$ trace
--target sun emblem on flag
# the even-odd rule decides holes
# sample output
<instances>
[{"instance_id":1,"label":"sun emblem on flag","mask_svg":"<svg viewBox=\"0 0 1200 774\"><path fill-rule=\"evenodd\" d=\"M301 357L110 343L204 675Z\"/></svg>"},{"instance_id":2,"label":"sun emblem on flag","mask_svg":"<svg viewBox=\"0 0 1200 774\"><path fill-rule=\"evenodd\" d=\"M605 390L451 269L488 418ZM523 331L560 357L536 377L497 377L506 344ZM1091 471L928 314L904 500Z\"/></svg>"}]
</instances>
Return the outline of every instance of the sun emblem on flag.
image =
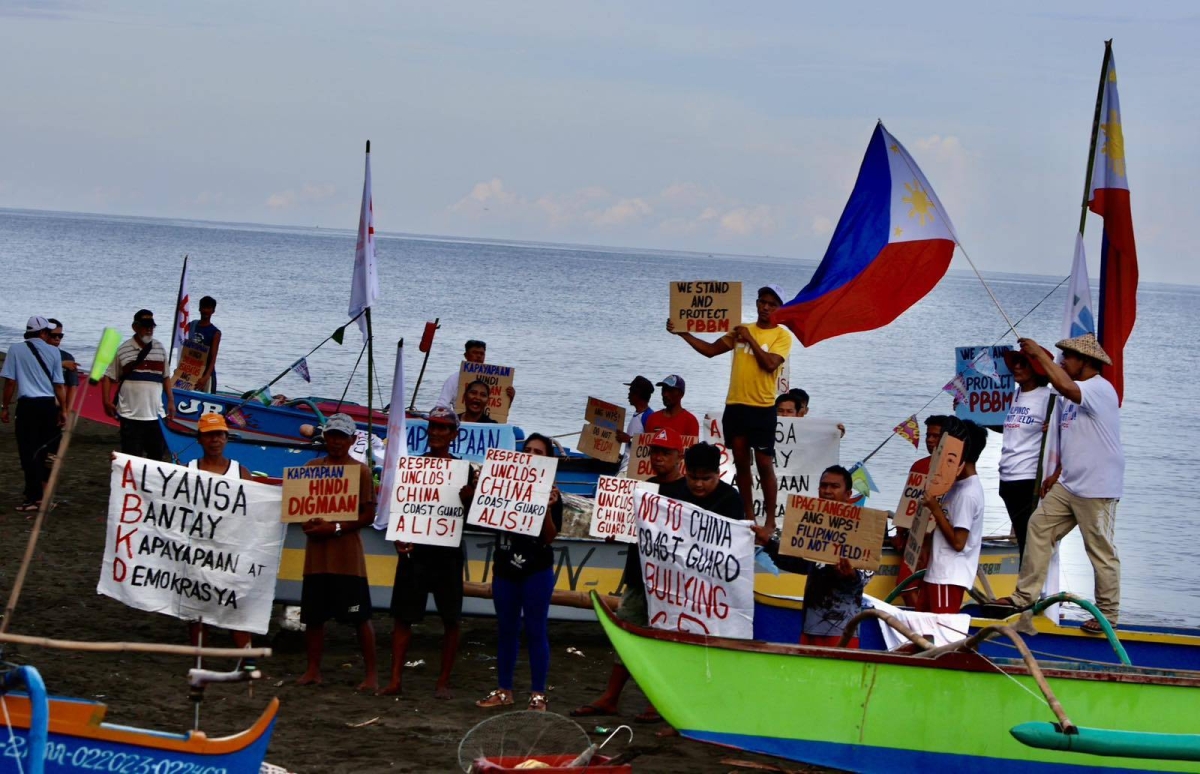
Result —
<instances>
[{"instance_id":1,"label":"sun emblem on flag","mask_svg":"<svg viewBox=\"0 0 1200 774\"><path fill-rule=\"evenodd\" d=\"M1123 134L1119 114L1114 110L1109 110L1108 121L1100 126L1105 135L1105 141L1101 151L1108 157L1112 170L1120 177L1126 177Z\"/></svg>"},{"instance_id":2,"label":"sun emblem on flag","mask_svg":"<svg viewBox=\"0 0 1200 774\"><path fill-rule=\"evenodd\" d=\"M907 183L903 184L908 194L900 199L911 207L907 217L918 219L919 225L923 227L928 223L932 223L935 218L935 208L930 198L915 179L912 184Z\"/></svg>"}]
</instances>

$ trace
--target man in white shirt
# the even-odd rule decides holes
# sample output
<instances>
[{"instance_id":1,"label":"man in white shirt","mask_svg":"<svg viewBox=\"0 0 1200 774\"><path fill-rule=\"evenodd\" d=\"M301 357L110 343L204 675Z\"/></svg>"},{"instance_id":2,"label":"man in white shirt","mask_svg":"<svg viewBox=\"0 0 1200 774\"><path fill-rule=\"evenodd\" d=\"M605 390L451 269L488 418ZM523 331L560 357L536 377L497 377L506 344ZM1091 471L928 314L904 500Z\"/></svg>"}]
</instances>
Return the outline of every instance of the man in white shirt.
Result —
<instances>
[{"instance_id":1,"label":"man in white shirt","mask_svg":"<svg viewBox=\"0 0 1200 774\"><path fill-rule=\"evenodd\" d=\"M1045 479L1042 503L1031 518L1017 588L1010 598L997 600L995 608L1026 607L1036 601L1045 580L1054 545L1078 525L1094 572L1096 605L1113 625L1118 621L1120 594L1120 563L1114 540L1116 507L1123 493L1124 455L1120 435L1119 399L1114 388L1100 373L1101 366L1112 363L1092 333L1057 342L1056 347L1064 352L1061 367L1032 339L1020 339L1023 353L1044 368L1052 385L1063 397L1060 427L1060 468ZM1081 627L1086 633L1101 634L1103 629L1091 619Z\"/></svg>"},{"instance_id":2,"label":"man in white shirt","mask_svg":"<svg viewBox=\"0 0 1200 774\"><path fill-rule=\"evenodd\" d=\"M461 368L454 371L444 382L435 405L440 405L455 408L459 390L459 380ZM486 343L480 340L471 339L465 343L463 360L473 363L482 364L486 361ZM509 385L507 392L510 403L515 397L515 388Z\"/></svg>"},{"instance_id":3,"label":"man in white shirt","mask_svg":"<svg viewBox=\"0 0 1200 774\"><path fill-rule=\"evenodd\" d=\"M122 453L161 461L165 446L158 418L164 416L163 395L165 389L170 416L174 416L174 403L170 375L167 368L167 352L160 342L153 337L156 325L151 310L141 309L135 314L132 326L135 336L121 344L112 363L102 379L101 389L106 413L119 420ZM115 383L115 395L112 388Z\"/></svg>"},{"instance_id":4,"label":"man in white shirt","mask_svg":"<svg viewBox=\"0 0 1200 774\"><path fill-rule=\"evenodd\" d=\"M0 381L4 382L0 402L0 422L10 422L10 408L16 395L16 437L20 463L24 473L25 488L24 501L16 510L29 513L36 512L41 504L43 488L49 474L46 457L57 449L59 428L64 422L67 408L62 361L59 353L48 341L53 327L45 317L36 315L28 319L24 340L11 346L0 372Z\"/></svg>"}]
</instances>

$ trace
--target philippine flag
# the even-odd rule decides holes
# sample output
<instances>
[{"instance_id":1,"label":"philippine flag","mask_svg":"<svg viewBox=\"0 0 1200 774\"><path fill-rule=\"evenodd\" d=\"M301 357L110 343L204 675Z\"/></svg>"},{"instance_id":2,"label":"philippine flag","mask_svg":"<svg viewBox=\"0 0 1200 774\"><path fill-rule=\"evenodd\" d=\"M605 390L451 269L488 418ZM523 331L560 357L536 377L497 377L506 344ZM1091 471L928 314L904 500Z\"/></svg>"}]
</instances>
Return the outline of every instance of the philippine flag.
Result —
<instances>
[{"instance_id":1,"label":"philippine flag","mask_svg":"<svg viewBox=\"0 0 1200 774\"><path fill-rule=\"evenodd\" d=\"M774 320L790 328L805 346L842 334L874 329L888 324L928 293L947 272L957 240L954 228L932 187L905 148L879 123L874 131L853 190L822 261L813 277L795 298L777 311Z\"/></svg>"}]
</instances>

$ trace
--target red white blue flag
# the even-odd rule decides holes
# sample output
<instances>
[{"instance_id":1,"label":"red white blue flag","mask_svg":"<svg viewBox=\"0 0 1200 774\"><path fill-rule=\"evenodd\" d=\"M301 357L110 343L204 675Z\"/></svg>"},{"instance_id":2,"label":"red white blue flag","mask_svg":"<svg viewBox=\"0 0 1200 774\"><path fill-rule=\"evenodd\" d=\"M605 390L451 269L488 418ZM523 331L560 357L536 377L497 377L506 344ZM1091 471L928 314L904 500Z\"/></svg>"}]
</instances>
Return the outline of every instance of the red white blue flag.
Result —
<instances>
[{"instance_id":1,"label":"red white blue flag","mask_svg":"<svg viewBox=\"0 0 1200 774\"><path fill-rule=\"evenodd\" d=\"M874 329L888 324L927 294L947 272L957 239L952 223L928 181L904 147L879 122L871 138L854 188L838 223L826 253L814 276L795 298L776 311L775 321L790 328L806 347L841 334Z\"/></svg>"}]
</instances>

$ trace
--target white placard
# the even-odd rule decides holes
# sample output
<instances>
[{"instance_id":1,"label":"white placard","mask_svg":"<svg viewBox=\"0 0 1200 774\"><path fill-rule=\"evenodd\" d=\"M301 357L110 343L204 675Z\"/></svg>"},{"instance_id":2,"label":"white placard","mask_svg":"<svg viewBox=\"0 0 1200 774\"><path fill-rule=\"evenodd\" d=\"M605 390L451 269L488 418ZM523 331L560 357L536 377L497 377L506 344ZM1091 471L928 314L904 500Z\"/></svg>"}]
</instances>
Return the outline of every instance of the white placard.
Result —
<instances>
[{"instance_id":1,"label":"white placard","mask_svg":"<svg viewBox=\"0 0 1200 774\"><path fill-rule=\"evenodd\" d=\"M388 541L457 547L461 544L465 509L460 497L460 490L469 482L470 464L467 460L418 456L405 456L398 459L393 481L386 536Z\"/></svg>"},{"instance_id":2,"label":"white placard","mask_svg":"<svg viewBox=\"0 0 1200 774\"><path fill-rule=\"evenodd\" d=\"M98 591L131 607L240 631L265 634L269 623L285 528L280 522L281 488L122 454L113 455L106 540Z\"/></svg>"},{"instance_id":3,"label":"white placard","mask_svg":"<svg viewBox=\"0 0 1200 774\"><path fill-rule=\"evenodd\" d=\"M589 527L589 535L593 537L606 538L613 537L617 542L637 543L637 535L634 523L633 496L635 488L654 493L659 491L659 484L621 477L600 475L597 482L595 504Z\"/></svg>"},{"instance_id":4,"label":"white placard","mask_svg":"<svg viewBox=\"0 0 1200 774\"><path fill-rule=\"evenodd\" d=\"M534 535L540 533L547 510L557 468L557 458L537 456L520 452L492 448L487 451L467 519L469 525L486 527L519 534Z\"/></svg>"}]
</instances>

